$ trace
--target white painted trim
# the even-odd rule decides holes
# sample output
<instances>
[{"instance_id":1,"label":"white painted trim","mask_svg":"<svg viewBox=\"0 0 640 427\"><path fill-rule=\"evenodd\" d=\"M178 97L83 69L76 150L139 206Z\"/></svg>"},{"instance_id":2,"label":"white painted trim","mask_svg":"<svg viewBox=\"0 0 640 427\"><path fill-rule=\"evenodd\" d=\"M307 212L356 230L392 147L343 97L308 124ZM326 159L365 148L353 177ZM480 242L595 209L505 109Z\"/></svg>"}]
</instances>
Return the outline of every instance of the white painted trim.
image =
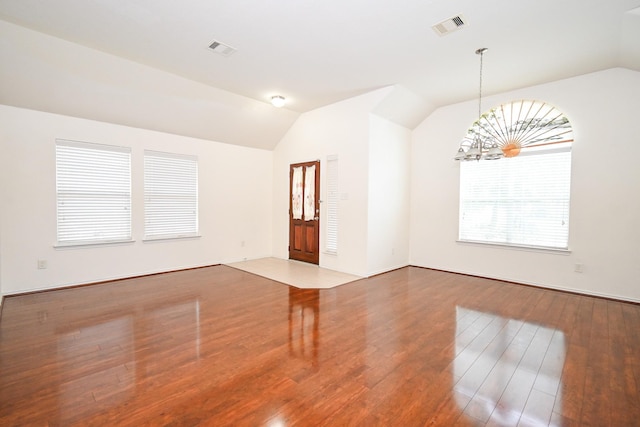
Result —
<instances>
[{"instance_id":1,"label":"white painted trim","mask_svg":"<svg viewBox=\"0 0 640 427\"><path fill-rule=\"evenodd\" d=\"M101 247L132 244L137 240L129 239L127 240L99 241L81 242L59 243L54 244L53 248L57 250L74 249L80 249L92 247Z\"/></svg>"},{"instance_id":2,"label":"white painted trim","mask_svg":"<svg viewBox=\"0 0 640 427\"><path fill-rule=\"evenodd\" d=\"M502 281L518 285L519 284L539 288L559 291L588 296L599 297L620 301L640 304L640 299L636 299L618 295L583 290L569 287L555 286L525 281L517 281L513 279L495 276L478 275L480 274L464 271L456 271L442 268L413 265L411 266L459 274Z\"/></svg>"},{"instance_id":3,"label":"white painted trim","mask_svg":"<svg viewBox=\"0 0 640 427\"><path fill-rule=\"evenodd\" d=\"M470 272L462 271L456 271L433 267L408 264L394 267L377 272L373 272L363 278L367 278L406 267L412 267L429 269L452 273L453 274L460 274L502 281L514 284L520 284L540 288L568 292L588 296L598 297L616 300L620 301L640 304L640 299L635 299L616 295L597 292L588 292L573 288L556 286L544 285L537 283L517 281L506 278L491 276L482 276ZM118 280L123 280L132 278L132 276L115 276L113 277L85 283L74 283L61 285L57 285L50 287L43 287L21 291L10 292L5 296L18 295L29 293L61 289L69 287L89 285ZM151 271L138 274L134 277L144 276L205 267L216 265L223 265L228 263L216 263L208 265L199 265L168 271ZM2 305L4 295L0 295L0 308Z\"/></svg>"},{"instance_id":4,"label":"white painted trim","mask_svg":"<svg viewBox=\"0 0 640 427\"><path fill-rule=\"evenodd\" d=\"M396 270L407 267L411 267L413 265L407 264L398 264L398 265L391 267L386 268L377 270L372 271L374 272L369 272L366 277L367 278L390 272Z\"/></svg>"},{"instance_id":5,"label":"white painted trim","mask_svg":"<svg viewBox=\"0 0 640 427\"><path fill-rule=\"evenodd\" d=\"M550 253L562 255L571 255L571 250L563 248L557 248L536 246L512 244L492 242L488 242L469 240L463 240L457 239L456 242L460 244L480 246L487 246L500 249L525 251L534 252Z\"/></svg>"},{"instance_id":6,"label":"white painted trim","mask_svg":"<svg viewBox=\"0 0 640 427\"><path fill-rule=\"evenodd\" d=\"M180 271L207 267L211 266L222 265L222 263L216 263L201 265L184 266L169 270L152 270L144 272L140 272L133 275L125 275L113 276L85 282L58 284L52 286L32 288L24 290L16 290L5 294L5 296L21 295L46 291L62 290L63 289L76 286L86 286L100 284L113 281L131 279L139 277L154 275L159 274L176 272Z\"/></svg>"}]
</instances>

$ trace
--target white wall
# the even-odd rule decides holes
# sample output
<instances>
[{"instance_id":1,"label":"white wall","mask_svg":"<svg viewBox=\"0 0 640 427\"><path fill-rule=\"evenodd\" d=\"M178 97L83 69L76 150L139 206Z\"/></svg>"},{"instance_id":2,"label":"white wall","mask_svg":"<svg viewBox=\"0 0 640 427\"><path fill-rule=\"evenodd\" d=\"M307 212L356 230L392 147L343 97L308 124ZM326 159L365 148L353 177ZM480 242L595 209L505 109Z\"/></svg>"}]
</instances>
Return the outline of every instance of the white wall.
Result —
<instances>
[{"instance_id":1,"label":"white wall","mask_svg":"<svg viewBox=\"0 0 640 427\"><path fill-rule=\"evenodd\" d=\"M410 164L411 130L387 120L371 114L370 125L369 152L369 188L368 211L368 255L367 276L406 266L409 259L409 220L410 198Z\"/></svg>"},{"instance_id":2,"label":"white wall","mask_svg":"<svg viewBox=\"0 0 640 427\"><path fill-rule=\"evenodd\" d=\"M433 113L414 131L412 147L411 212L410 264L592 294L640 301L640 166L640 145L637 123L640 110L640 72L617 68L498 95L482 99L485 108L518 99L536 99L549 102L567 115L574 129L572 164L572 190L569 245L571 253L565 254L491 247L457 243L458 221L459 165L452 159L465 132L477 115L477 100L440 108ZM584 264L584 273L574 272L575 263Z\"/></svg>"},{"instance_id":3,"label":"white wall","mask_svg":"<svg viewBox=\"0 0 640 427\"><path fill-rule=\"evenodd\" d=\"M0 279L3 294L9 294L206 265L269 256L271 251L272 175L272 152L140 129L0 105L0 234L3 238L0 242ZM133 236L136 243L80 248L56 249L55 138L125 146L132 147L132 182ZM143 243L143 149L198 155L199 161L199 215L201 238ZM48 269L37 269L37 259L47 260Z\"/></svg>"},{"instance_id":4,"label":"white wall","mask_svg":"<svg viewBox=\"0 0 640 427\"><path fill-rule=\"evenodd\" d=\"M362 276L367 276L367 231L369 140L369 129L370 112L393 88L385 88L302 114L278 145L274 151L273 188L274 201L273 208L273 256L288 259L289 164L315 160L321 160L321 198L325 199L326 181L326 159L328 155L337 155L339 164L339 210L338 255L324 254L324 239L326 224L326 207L321 204L321 219L320 266L335 270Z\"/></svg>"},{"instance_id":5,"label":"white wall","mask_svg":"<svg viewBox=\"0 0 640 427\"><path fill-rule=\"evenodd\" d=\"M3 296L2 275L2 220L2 216L0 213L0 315L2 311ZM1 180L0 183L0 201L2 200L3 195L2 186L3 188L2 181ZM3 177L0 173L0 181ZM2 209L2 204L0 203L0 209Z\"/></svg>"},{"instance_id":6,"label":"white wall","mask_svg":"<svg viewBox=\"0 0 640 427\"><path fill-rule=\"evenodd\" d=\"M272 150L300 114L284 108L276 109L267 102L262 102L219 89L132 61L28 29L0 20L0 104L32 109L204 139ZM210 60L215 61L217 55L211 55Z\"/></svg>"},{"instance_id":7,"label":"white wall","mask_svg":"<svg viewBox=\"0 0 640 427\"><path fill-rule=\"evenodd\" d=\"M452 160L460 139L477 114L476 100L437 109L413 133L409 155L406 129L370 113L392 90L382 89L303 114L272 152L0 105L0 293L7 294L78 284L176 269L269 256L288 258L288 172L290 163L321 159L321 185L323 193L327 155L338 155L340 168L339 245L337 256L321 253L320 266L359 275L366 276L407 264L407 239L410 264L586 293L640 301L640 226L640 168L636 167L640 152L635 124L640 106L640 73L624 69L613 69L485 98L485 107L522 98L534 98L552 103L567 115L574 128L570 254L489 247L457 243L459 165ZM132 146L134 227L134 244L75 249L55 249L55 138ZM199 155L201 239L142 243L142 150L149 149ZM37 270L37 259L47 259L48 269ZM584 273L573 272L576 262L584 265ZM326 209L321 205L321 223L326 225ZM402 224L407 219L406 205L410 205L409 228Z\"/></svg>"},{"instance_id":8,"label":"white wall","mask_svg":"<svg viewBox=\"0 0 640 427\"><path fill-rule=\"evenodd\" d=\"M409 249L409 199L411 130L370 112L397 92L397 87L387 87L303 114L275 149L274 156L274 218L273 255L280 258L288 258L289 164L319 159L321 163L321 197L326 199L326 160L328 155L337 155L339 164L339 208L338 251L337 255L324 253L324 237L326 233L326 208L321 203L320 266L362 276L368 276L407 265Z\"/></svg>"}]
</instances>

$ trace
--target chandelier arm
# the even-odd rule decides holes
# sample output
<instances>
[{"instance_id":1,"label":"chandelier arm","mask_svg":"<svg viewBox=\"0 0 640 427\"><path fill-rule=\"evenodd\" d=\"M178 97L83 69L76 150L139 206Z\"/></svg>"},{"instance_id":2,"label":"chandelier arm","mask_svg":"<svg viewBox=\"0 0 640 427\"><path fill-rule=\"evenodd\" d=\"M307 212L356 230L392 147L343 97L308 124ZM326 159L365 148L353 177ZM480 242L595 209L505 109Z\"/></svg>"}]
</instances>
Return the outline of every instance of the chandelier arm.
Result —
<instances>
[{"instance_id":1,"label":"chandelier arm","mask_svg":"<svg viewBox=\"0 0 640 427\"><path fill-rule=\"evenodd\" d=\"M480 127L488 137L487 141L492 140L499 146L503 145L505 141L500 133L496 133L496 129L490 126L488 127L484 125L480 125ZM483 146L484 146L490 147L491 146L484 143L486 141L483 141Z\"/></svg>"},{"instance_id":2,"label":"chandelier arm","mask_svg":"<svg viewBox=\"0 0 640 427\"><path fill-rule=\"evenodd\" d=\"M474 141L467 136L465 136L461 142L460 145L460 147L469 149L468 148L473 144Z\"/></svg>"}]
</instances>

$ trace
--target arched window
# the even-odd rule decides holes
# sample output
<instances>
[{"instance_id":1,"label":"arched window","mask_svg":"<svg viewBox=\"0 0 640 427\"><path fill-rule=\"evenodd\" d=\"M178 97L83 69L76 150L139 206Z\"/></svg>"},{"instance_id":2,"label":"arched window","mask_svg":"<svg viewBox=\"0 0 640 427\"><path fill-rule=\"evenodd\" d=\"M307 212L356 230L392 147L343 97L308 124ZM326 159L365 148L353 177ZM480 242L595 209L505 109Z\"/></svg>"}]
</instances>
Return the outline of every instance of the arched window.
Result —
<instances>
[{"instance_id":1,"label":"arched window","mask_svg":"<svg viewBox=\"0 0 640 427\"><path fill-rule=\"evenodd\" d=\"M471 146L478 139L495 142L504 154L504 158L494 161L469 161L460 163L460 195L459 240L464 241L519 246L568 250L570 194L572 128L567 118L555 108L541 101L518 100L492 109L484 114L471 126L461 145Z\"/></svg>"}]
</instances>

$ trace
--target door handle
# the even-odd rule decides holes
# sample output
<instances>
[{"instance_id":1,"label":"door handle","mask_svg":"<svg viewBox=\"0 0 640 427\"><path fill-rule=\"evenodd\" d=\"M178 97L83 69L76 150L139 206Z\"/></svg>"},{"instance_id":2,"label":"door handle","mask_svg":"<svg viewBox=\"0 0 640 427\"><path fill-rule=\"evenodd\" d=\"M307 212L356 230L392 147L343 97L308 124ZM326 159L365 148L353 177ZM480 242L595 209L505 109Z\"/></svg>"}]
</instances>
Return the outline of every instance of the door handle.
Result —
<instances>
[{"instance_id":1,"label":"door handle","mask_svg":"<svg viewBox=\"0 0 640 427\"><path fill-rule=\"evenodd\" d=\"M313 218L313 220L318 221L319 220L319 216L318 218L317 216Z\"/></svg>"}]
</instances>

